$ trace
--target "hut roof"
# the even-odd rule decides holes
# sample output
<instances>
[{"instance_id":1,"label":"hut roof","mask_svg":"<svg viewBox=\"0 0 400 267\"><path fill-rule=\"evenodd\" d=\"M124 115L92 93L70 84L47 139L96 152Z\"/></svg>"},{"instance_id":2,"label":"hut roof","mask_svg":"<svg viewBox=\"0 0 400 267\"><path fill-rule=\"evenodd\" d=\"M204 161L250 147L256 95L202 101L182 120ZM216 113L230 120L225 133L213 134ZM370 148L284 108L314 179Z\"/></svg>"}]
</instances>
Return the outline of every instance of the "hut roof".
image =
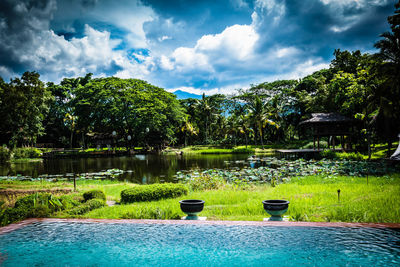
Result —
<instances>
[{"instance_id":1,"label":"hut roof","mask_svg":"<svg viewBox=\"0 0 400 267\"><path fill-rule=\"evenodd\" d=\"M346 117L342 115L335 113L312 113L312 118L311 118L300 123L300 125L304 124L313 123L339 123L354 122L354 120Z\"/></svg>"}]
</instances>

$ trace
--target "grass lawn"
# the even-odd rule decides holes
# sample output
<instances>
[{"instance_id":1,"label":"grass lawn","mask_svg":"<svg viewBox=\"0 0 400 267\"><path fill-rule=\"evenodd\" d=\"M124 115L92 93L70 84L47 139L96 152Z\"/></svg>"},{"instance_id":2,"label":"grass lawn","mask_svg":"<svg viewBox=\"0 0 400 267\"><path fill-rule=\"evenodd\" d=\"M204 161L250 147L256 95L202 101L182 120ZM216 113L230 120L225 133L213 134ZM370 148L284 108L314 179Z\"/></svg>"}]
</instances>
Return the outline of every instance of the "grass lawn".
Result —
<instances>
[{"instance_id":1,"label":"grass lawn","mask_svg":"<svg viewBox=\"0 0 400 267\"><path fill-rule=\"evenodd\" d=\"M268 216L263 209L261 201L267 199L286 199L290 201L289 209L287 213L291 220L298 221L310 221L317 222L321 221L362 222L395 222L400 223L400 176L397 174L380 177L368 177L368 185L366 177L338 176L310 176L298 178L293 178L290 182L273 187L268 185L254 185L236 188L230 185L214 190L198 191L190 192L187 196L174 199L167 199L158 201L146 202L100 208L80 216L73 216L62 213L55 214L55 217L103 218L116 219L178 219L185 215L180 209L178 201L182 199L200 199L205 200L205 207L200 216L205 216L210 220L261 220ZM115 181L95 181L78 181L78 192L72 194L79 194L90 189L100 189L104 191L108 200L119 201L121 190L137 185ZM25 189L73 188L72 183L64 182L9 182L1 181L0 188ZM341 190L339 202L337 190Z\"/></svg>"},{"instance_id":2,"label":"grass lawn","mask_svg":"<svg viewBox=\"0 0 400 267\"><path fill-rule=\"evenodd\" d=\"M202 199L206 201L205 207L200 216L207 216L209 220L261 220L268 216L263 209L261 201L267 199L286 199L291 202L287 214L293 221L310 221L317 222L321 221L364 222L395 222L400 223L400 175L379 177L369 177L368 184L366 177L337 176L311 176L293 179L289 182L272 187L267 185L258 186L251 186L244 188L234 188L230 186L215 190L191 192L186 196L181 198L106 207L94 210L80 217L87 218L93 218L126 219L130 218L141 219L178 219L184 215L180 209L178 201L182 199ZM102 181L95 183L88 182L80 187L80 191L95 188L103 189L109 200L119 200L121 190L136 185L124 183L114 183ZM64 214L57 214L56 217L72 217ZM339 202L337 190L341 190Z\"/></svg>"}]
</instances>

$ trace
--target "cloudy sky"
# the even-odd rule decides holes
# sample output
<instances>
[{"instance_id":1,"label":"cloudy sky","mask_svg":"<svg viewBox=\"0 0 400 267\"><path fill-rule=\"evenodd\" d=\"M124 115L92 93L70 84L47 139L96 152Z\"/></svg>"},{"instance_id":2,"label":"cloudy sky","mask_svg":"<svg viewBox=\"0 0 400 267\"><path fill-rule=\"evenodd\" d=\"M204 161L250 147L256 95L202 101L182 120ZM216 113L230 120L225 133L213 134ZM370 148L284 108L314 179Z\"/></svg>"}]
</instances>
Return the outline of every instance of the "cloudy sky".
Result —
<instances>
[{"instance_id":1,"label":"cloudy sky","mask_svg":"<svg viewBox=\"0 0 400 267\"><path fill-rule=\"evenodd\" d=\"M195 93L229 93L238 88L245 88L252 84L279 79L299 78L328 66L335 48L375 53L373 45L379 38L379 34L390 29L385 18L394 13L394 0L109 0L0 0L0 75L5 81L28 70L39 72L43 80L58 82L65 77L78 77L92 71L95 77L112 76L144 79L155 85L171 90L179 89Z\"/></svg>"}]
</instances>

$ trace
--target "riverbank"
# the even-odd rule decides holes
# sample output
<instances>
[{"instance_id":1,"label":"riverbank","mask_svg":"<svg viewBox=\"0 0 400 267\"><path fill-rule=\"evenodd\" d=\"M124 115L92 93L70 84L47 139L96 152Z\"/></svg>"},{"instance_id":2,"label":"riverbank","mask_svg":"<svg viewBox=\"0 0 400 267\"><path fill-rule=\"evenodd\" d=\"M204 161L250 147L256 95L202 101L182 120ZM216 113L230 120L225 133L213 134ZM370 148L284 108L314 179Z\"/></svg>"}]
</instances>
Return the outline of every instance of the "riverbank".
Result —
<instances>
[{"instance_id":1,"label":"riverbank","mask_svg":"<svg viewBox=\"0 0 400 267\"><path fill-rule=\"evenodd\" d=\"M293 178L288 182L274 186L266 185L248 185L244 186L229 184L223 185L217 189L198 191L192 191L186 196L174 199L166 199L158 201L142 202L126 205L107 206L102 208L93 210L83 215L73 216L62 213L54 214L54 217L65 218L92 218L115 219L179 219L184 215L179 206L179 199L202 199L206 202L205 207L201 215L206 217L210 220L232 220L259 221L268 216L263 209L261 201L267 199L286 199L290 201L289 209L286 215L293 221L326 222L370 222L381 223L385 222L400 223L400 175L395 174L378 177L365 177L343 176L310 176L299 178ZM108 201L120 201L120 192L124 189L138 185L127 183L123 183L115 181L80 181L77 186L78 192L70 194L77 196L90 189L99 189L105 192ZM49 182L42 184L38 182L10 182L6 186L13 189L42 188L73 188L73 183L57 183L53 185ZM340 189L340 196L338 199L338 189ZM5 187L4 180L0 185Z\"/></svg>"},{"instance_id":2,"label":"riverbank","mask_svg":"<svg viewBox=\"0 0 400 267\"><path fill-rule=\"evenodd\" d=\"M313 144L309 141L293 141L295 142L282 144L280 143L268 144L263 147L260 145L253 145L223 146L201 145L197 145L178 148L168 148L163 151L164 154L178 154L176 155L185 154L248 154L266 156L277 156L277 150L284 149L313 149ZM320 158L340 159L363 160L368 160L368 154L364 153L349 151L345 152L339 151L332 151L327 148L325 143L320 147L327 150L321 152ZM377 160L387 158L387 144L376 144L371 149L371 160ZM393 143L391 153L393 153L398 145L398 143ZM337 147L338 150L341 147Z\"/></svg>"}]
</instances>

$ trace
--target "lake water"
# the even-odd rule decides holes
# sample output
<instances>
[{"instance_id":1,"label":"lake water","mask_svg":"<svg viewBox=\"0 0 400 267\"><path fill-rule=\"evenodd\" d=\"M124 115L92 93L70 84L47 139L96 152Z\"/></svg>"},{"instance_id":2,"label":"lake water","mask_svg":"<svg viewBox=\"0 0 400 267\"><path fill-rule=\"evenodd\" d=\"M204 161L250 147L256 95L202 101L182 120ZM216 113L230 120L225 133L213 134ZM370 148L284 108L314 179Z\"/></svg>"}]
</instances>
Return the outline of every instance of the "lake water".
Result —
<instances>
[{"instance_id":1,"label":"lake water","mask_svg":"<svg viewBox=\"0 0 400 267\"><path fill-rule=\"evenodd\" d=\"M199 155L138 155L127 157L89 158L53 159L48 159L41 162L29 162L0 165L0 176L14 176L19 175L32 177L36 178L44 174L65 176L69 173L70 177L73 173L94 173L116 168L126 172L118 176L118 179L145 184L166 181L173 181L176 171L193 169L197 168L201 169L216 168L228 168L227 161L232 162L228 167L237 166L243 166L242 160L246 159L250 156L245 154L217 155Z\"/></svg>"},{"instance_id":2,"label":"lake water","mask_svg":"<svg viewBox=\"0 0 400 267\"><path fill-rule=\"evenodd\" d=\"M400 231L389 229L359 228L346 228L249 226L195 225L160 224L90 223L38 222L0 236L0 265L5 266L386 266L400 266Z\"/></svg>"}]
</instances>

